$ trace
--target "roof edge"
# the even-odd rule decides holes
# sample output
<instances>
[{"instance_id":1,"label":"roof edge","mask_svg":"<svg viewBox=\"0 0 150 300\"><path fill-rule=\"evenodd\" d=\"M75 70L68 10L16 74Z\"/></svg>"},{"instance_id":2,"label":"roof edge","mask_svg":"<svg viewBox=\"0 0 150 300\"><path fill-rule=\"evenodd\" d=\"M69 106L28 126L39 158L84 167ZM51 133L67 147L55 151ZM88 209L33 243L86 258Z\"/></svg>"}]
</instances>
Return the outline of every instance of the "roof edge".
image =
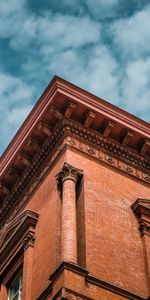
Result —
<instances>
[{"instance_id":1,"label":"roof edge","mask_svg":"<svg viewBox=\"0 0 150 300\"><path fill-rule=\"evenodd\" d=\"M76 101L84 105L88 105L88 109L89 108L93 109L102 113L106 116L120 122L125 126L145 136L145 138L150 138L150 129L148 123L129 113L102 99L73 84L65 80L60 77L55 75L45 90L20 128L2 155L0 161L1 159L0 178L7 167L13 159L16 154L22 147L26 139L31 133L37 122L39 122L47 108L52 103L55 96L57 92L64 94L69 97Z\"/></svg>"}]
</instances>

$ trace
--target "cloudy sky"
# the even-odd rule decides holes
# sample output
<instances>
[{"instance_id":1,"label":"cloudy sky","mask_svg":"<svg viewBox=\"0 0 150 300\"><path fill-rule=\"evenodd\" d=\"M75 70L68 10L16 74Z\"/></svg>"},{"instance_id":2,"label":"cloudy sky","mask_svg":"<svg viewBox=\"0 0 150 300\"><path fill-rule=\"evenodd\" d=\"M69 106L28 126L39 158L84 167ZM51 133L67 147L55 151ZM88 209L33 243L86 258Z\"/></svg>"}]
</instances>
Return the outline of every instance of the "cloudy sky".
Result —
<instances>
[{"instance_id":1,"label":"cloudy sky","mask_svg":"<svg viewBox=\"0 0 150 300\"><path fill-rule=\"evenodd\" d=\"M150 121L150 0L29 0L0 0L0 154L4 151L10 141L34 105L41 94L55 74L60 76L135 115L143 119L148 122Z\"/></svg>"}]
</instances>

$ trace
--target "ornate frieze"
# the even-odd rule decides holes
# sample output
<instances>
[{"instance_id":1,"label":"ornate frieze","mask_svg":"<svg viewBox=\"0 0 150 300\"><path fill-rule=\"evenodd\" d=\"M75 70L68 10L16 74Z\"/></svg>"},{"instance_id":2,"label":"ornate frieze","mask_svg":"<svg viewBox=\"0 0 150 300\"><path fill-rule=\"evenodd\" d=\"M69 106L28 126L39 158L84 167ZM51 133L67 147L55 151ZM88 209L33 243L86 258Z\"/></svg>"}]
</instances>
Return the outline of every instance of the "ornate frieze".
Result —
<instances>
[{"instance_id":1,"label":"ornate frieze","mask_svg":"<svg viewBox=\"0 0 150 300\"><path fill-rule=\"evenodd\" d=\"M150 176L139 169L137 169L137 167L133 165L133 166L128 163L123 161L112 155L107 153L106 151L104 152L101 148L94 145L89 146L89 144L84 141L78 139L74 136L66 138L66 143L72 147L77 150L79 150L86 154L90 154L91 156L92 157L99 161L106 163L107 163L113 167L117 168L119 170L124 172L145 182L150 182Z\"/></svg>"},{"instance_id":2,"label":"ornate frieze","mask_svg":"<svg viewBox=\"0 0 150 300\"><path fill-rule=\"evenodd\" d=\"M148 158L144 157L137 152L135 151L131 151L131 149L127 148L111 139L108 139L99 134L76 123L69 120L65 122L67 123L66 124L70 130L70 132L79 137L83 140L88 142L89 143L99 147L105 152L109 153L118 158L136 167L146 171L146 169L148 173L150 170L150 161Z\"/></svg>"},{"instance_id":3,"label":"ornate frieze","mask_svg":"<svg viewBox=\"0 0 150 300\"><path fill-rule=\"evenodd\" d=\"M2 207L1 216L1 224L3 225L2 219L3 220L10 209L13 209L12 217L15 213L11 203L15 203L15 210L17 211L19 207L21 207L25 200L26 200L45 174L49 169L54 161L65 146L73 147L77 151L81 151L90 157L97 160L97 161L105 163L148 184L150 183L150 162L147 156L142 156L137 152L126 147L126 145L120 144L109 138L102 136L103 135L85 127L74 121L66 119L60 119L52 135L48 136L47 139L41 149L22 175L20 175L20 179L10 193L6 197ZM71 113L73 108L67 113L67 117ZM19 201L20 195L22 200ZM26 193L23 195L25 189ZM27 186L29 191L26 190ZM42 167L43 163L45 167ZM40 168L40 174L38 172ZM37 172L38 176L36 177Z\"/></svg>"},{"instance_id":4,"label":"ornate frieze","mask_svg":"<svg viewBox=\"0 0 150 300\"><path fill-rule=\"evenodd\" d=\"M2 213L0 217L0 221L3 219L11 207L12 205L19 197L23 192L26 187L33 178L33 177L42 164L51 152L56 145L58 141L61 137L63 134L63 122L61 122L60 126L58 126L55 130L55 132L50 140L49 138L45 144L44 144L39 153L31 163L27 169L26 173L25 171L17 185L15 186L10 195L6 198L4 203L2 207Z\"/></svg>"}]
</instances>

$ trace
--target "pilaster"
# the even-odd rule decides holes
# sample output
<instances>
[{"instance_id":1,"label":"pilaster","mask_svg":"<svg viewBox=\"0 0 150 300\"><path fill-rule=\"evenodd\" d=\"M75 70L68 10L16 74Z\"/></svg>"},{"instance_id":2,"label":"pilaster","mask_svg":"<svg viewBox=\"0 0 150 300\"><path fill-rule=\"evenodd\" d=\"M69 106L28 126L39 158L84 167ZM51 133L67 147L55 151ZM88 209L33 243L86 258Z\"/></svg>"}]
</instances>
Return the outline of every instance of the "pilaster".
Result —
<instances>
[{"instance_id":1,"label":"pilaster","mask_svg":"<svg viewBox=\"0 0 150 300\"><path fill-rule=\"evenodd\" d=\"M61 185L62 193L62 219L61 240L61 260L64 261L69 261L75 263L77 263L77 234L76 213L76 187L77 183L81 177L82 175L82 171L72 166L65 162L62 169L60 171L56 176L59 184Z\"/></svg>"},{"instance_id":2,"label":"pilaster","mask_svg":"<svg viewBox=\"0 0 150 300\"><path fill-rule=\"evenodd\" d=\"M34 231L32 231L27 234L27 235L23 240L24 257L23 268L23 278L22 283L23 281L22 296L22 300L31 300L32 284L33 266L33 258L35 237Z\"/></svg>"},{"instance_id":3,"label":"pilaster","mask_svg":"<svg viewBox=\"0 0 150 300\"><path fill-rule=\"evenodd\" d=\"M145 266L148 286L149 298L150 296L150 199L140 199L140 198L136 200L131 207L135 214L137 218L139 225L138 229L139 229L142 240L144 256L145 256Z\"/></svg>"}]
</instances>

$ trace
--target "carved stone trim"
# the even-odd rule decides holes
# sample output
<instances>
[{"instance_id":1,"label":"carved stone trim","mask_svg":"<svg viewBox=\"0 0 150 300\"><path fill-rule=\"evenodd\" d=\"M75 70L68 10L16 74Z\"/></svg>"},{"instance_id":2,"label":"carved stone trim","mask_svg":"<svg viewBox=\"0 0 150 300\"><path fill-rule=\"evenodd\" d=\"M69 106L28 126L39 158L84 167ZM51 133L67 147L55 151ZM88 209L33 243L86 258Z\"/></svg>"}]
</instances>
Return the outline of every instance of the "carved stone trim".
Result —
<instances>
[{"instance_id":1,"label":"carved stone trim","mask_svg":"<svg viewBox=\"0 0 150 300\"><path fill-rule=\"evenodd\" d=\"M23 245L24 251L26 251L26 250L30 245L30 247L34 247L35 237L35 232L31 231L33 232L28 232L26 236L24 238L22 243Z\"/></svg>"},{"instance_id":2,"label":"carved stone trim","mask_svg":"<svg viewBox=\"0 0 150 300\"><path fill-rule=\"evenodd\" d=\"M107 138L107 136L108 138L112 130L115 125L115 123L109 120L108 119L106 123L105 121L103 132L103 137Z\"/></svg>"},{"instance_id":3,"label":"carved stone trim","mask_svg":"<svg viewBox=\"0 0 150 300\"><path fill-rule=\"evenodd\" d=\"M3 230L1 234L0 247L0 272L1 274L10 263L12 260L17 254L20 251L26 250L28 246L32 246L33 248L35 237L35 229L39 215L33 211L27 210L18 216L11 222L7 224L6 225Z\"/></svg>"},{"instance_id":4,"label":"carved stone trim","mask_svg":"<svg viewBox=\"0 0 150 300\"><path fill-rule=\"evenodd\" d=\"M91 283L95 285L105 289L106 290L111 291L111 292L132 300L146 300L146 299L134 293L129 290L123 288L119 286L113 284L109 282L99 278L95 277L92 275L88 274L86 278L86 282L89 283Z\"/></svg>"},{"instance_id":5,"label":"carved stone trim","mask_svg":"<svg viewBox=\"0 0 150 300\"><path fill-rule=\"evenodd\" d=\"M73 166L72 166L66 162L65 162L62 168L58 174L56 176L58 183L62 183L67 180L73 180L76 184L78 180L82 177L83 171L78 169Z\"/></svg>"},{"instance_id":6,"label":"carved stone trim","mask_svg":"<svg viewBox=\"0 0 150 300\"><path fill-rule=\"evenodd\" d=\"M150 236L150 199L142 199L140 198L136 200L131 207L137 218L139 223L139 230L142 237L145 233L146 234Z\"/></svg>"},{"instance_id":7,"label":"carved stone trim","mask_svg":"<svg viewBox=\"0 0 150 300\"><path fill-rule=\"evenodd\" d=\"M53 300L93 300L93 298L85 296L86 295L81 295L81 294L75 291L71 290L67 288L62 288L53 298Z\"/></svg>"},{"instance_id":8,"label":"carved stone trim","mask_svg":"<svg viewBox=\"0 0 150 300\"><path fill-rule=\"evenodd\" d=\"M40 152L31 163L27 169L28 170L24 172L19 182L14 188L11 192L11 194L6 198L4 203L2 207L2 212L0 217L0 221L1 223L3 218L4 219L7 213L10 209L12 207L12 203L15 203L21 194L22 194L26 187L33 178L33 177L42 164L46 159L56 145L59 139L62 137L63 133L64 122L61 122L57 128L56 127L55 132L50 140L49 138L48 140L42 147Z\"/></svg>"},{"instance_id":9,"label":"carved stone trim","mask_svg":"<svg viewBox=\"0 0 150 300\"><path fill-rule=\"evenodd\" d=\"M50 278L49 279L54 282L56 279L64 269L70 270L76 273L81 275L82 276L87 276L88 272L85 268L82 267L77 264L72 263L67 261L62 261L64 262L61 262L50 276Z\"/></svg>"},{"instance_id":10,"label":"carved stone trim","mask_svg":"<svg viewBox=\"0 0 150 300\"><path fill-rule=\"evenodd\" d=\"M75 122L65 119L61 119L58 123L56 127L52 136L48 138L42 147L40 152L36 156L31 163L11 192L6 197L4 202L2 206L1 213L0 221L2 225L6 215L9 211L13 209L12 203L15 203L15 209L18 209L29 196L30 192L26 192L25 196L22 195L28 185L30 187L30 191L32 192L39 182L44 174L46 173L66 143L79 150L85 153L89 153L90 155L98 160L108 164L133 176L145 183L149 184L150 180L150 176L149 172L150 168L150 161L146 158L139 154L134 151L129 150L127 147L124 147L118 143L106 138L99 134ZM42 163L43 165L49 156L49 161L46 165L41 171ZM41 174L34 178L39 169ZM68 140L63 140L65 136L69 136ZM22 200L20 201L18 200L21 195ZM73 138L69 135L73 136Z\"/></svg>"},{"instance_id":11,"label":"carved stone trim","mask_svg":"<svg viewBox=\"0 0 150 300\"><path fill-rule=\"evenodd\" d=\"M55 283L55 282L59 276L64 270L68 270L76 273L84 277L85 277L85 281L88 285L89 282L91 285L99 287L107 291L109 291L113 293L124 297L128 299L135 300L146 300L146 299L136 294L129 290L123 288L112 283L96 277L92 275L87 271L89 270L84 269L78 265L73 264L68 262L62 262L56 269L50 277L51 282L50 283L37 299L38 300L43 300L47 299L48 296L52 297L53 300L63 299L68 300L91 300L93 299L89 297L67 288L62 287L57 293L57 294L53 295L53 287ZM88 294L89 292L89 288L87 292ZM86 294L86 289L85 292Z\"/></svg>"},{"instance_id":12,"label":"carved stone trim","mask_svg":"<svg viewBox=\"0 0 150 300\"><path fill-rule=\"evenodd\" d=\"M106 138L94 131L90 129L86 128L75 122L71 120L67 120L66 123L70 132L77 136L81 139L87 141L87 142L99 147L104 151L132 165L137 168L141 169L146 172L147 169L147 173L150 172L150 160L146 158L134 151L133 151L117 142L113 140Z\"/></svg>"},{"instance_id":13,"label":"carved stone trim","mask_svg":"<svg viewBox=\"0 0 150 300\"><path fill-rule=\"evenodd\" d=\"M145 220L141 220L139 223L139 230L141 234L142 237L145 233L146 234L150 236L150 221L149 223L144 221Z\"/></svg>"},{"instance_id":14,"label":"carved stone trim","mask_svg":"<svg viewBox=\"0 0 150 300\"><path fill-rule=\"evenodd\" d=\"M146 183L149 183L149 179L147 174L143 173L144 172L139 169L126 162L122 161L116 157L112 154L108 154L108 153L105 149L105 153L102 148L91 144L91 146L88 146L90 145L85 143L87 142L77 139L78 138L73 135L72 138L70 135L67 139L66 137L66 143L71 146L69 147L72 149L76 149L76 151L81 151L87 155L88 153L94 158L98 161L100 161L106 163L119 170L120 171L124 172Z\"/></svg>"}]
</instances>

